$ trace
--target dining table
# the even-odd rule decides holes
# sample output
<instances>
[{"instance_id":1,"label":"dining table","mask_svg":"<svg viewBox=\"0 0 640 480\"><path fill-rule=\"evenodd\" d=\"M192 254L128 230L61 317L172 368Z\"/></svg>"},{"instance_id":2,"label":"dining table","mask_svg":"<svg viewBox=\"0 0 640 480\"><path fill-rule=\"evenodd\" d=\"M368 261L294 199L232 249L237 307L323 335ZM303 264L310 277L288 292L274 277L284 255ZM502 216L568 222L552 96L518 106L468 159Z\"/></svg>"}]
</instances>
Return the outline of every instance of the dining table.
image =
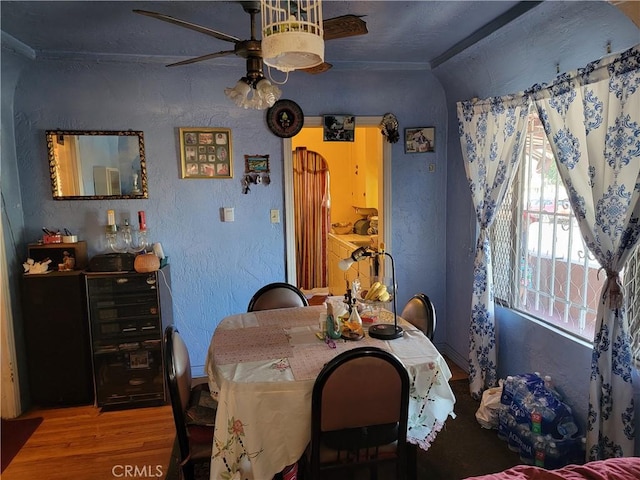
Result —
<instances>
[{"instance_id":1,"label":"dining table","mask_svg":"<svg viewBox=\"0 0 640 480\"><path fill-rule=\"evenodd\" d=\"M311 437L311 395L316 378L326 363L343 351L364 346L376 346L395 354L406 367L411 380L407 440L424 450L428 449L448 417L454 418L455 397L448 383L451 372L443 356L422 332L398 316L397 320L404 332L400 338L389 340L372 339L366 332L369 323L364 322L365 337L359 340L328 340L320 331L327 309L324 305L275 309L235 314L223 318L212 335L205 366L211 391L218 404L215 425L210 474L210 480L231 480L237 478L259 480L271 480L275 474L296 463L303 455ZM385 309L380 309L374 323L394 323L394 314ZM375 372L370 379L375 382Z\"/></svg>"}]
</instances>

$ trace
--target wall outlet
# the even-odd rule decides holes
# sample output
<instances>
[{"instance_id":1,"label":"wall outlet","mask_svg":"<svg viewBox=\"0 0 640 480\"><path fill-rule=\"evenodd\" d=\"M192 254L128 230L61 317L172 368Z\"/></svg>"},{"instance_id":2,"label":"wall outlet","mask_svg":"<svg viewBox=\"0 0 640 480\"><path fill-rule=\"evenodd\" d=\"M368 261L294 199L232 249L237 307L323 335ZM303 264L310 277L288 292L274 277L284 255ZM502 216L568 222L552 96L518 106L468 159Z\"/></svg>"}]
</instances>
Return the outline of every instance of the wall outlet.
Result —
<instances>
[{"instance_id":1,"label":"wall outlet","mask_svg":"<svg viewBox=\"0 0 640 480\"><path fill-rule=\"evenodd\" d=\"M275 224L280 223L280 211L277 209L272 209L270 212L270 217L271 223Z\"/></svg>"}]
</instances>

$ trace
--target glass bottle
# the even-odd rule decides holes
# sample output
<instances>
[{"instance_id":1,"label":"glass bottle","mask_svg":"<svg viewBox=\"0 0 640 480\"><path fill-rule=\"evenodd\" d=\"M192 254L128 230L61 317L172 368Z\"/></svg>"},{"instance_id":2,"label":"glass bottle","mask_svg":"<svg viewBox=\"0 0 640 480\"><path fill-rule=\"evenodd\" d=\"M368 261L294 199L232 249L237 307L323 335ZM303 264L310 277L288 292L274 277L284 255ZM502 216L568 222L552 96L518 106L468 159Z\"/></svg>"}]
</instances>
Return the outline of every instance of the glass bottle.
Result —
<instances>
[{"instance_id":1,"label":"glass bottle","mask_svg":"<svg viewBox=\"0 0 640 480\"><path fill-rule=\"evenodd\" d=\"M340 321L338 317L334 316L333 306L329 303L327 305L326 328L326 332L328 337L333 339L337 339L341 337Z\"/></svg>"},{"instance_id":2,"label":"glass bottle","mask_svg":"<svg viewBox=\"0 0 640 480\"><path fill-rule=\"evenodd\" d=\"M359 314L355 299L352 299L351 311L348 322L349 328L353 336L363 336L364 334L363 329L362 320Z\"/></svg>"}]
</instances>

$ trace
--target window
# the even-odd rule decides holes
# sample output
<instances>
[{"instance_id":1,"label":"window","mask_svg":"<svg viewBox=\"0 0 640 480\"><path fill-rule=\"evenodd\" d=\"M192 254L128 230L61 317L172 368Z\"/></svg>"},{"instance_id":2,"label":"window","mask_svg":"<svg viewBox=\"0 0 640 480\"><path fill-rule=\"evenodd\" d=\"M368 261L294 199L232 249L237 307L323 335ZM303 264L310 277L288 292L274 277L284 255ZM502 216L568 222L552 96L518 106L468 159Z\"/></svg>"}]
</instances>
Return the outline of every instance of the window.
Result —
<instances>
[{"instance_id":1,"label":"window","mask_svg":"<svg viewBox=\"0 0 640 480\"><path fill-rule=\"evenodd\" d=\"M491 229L495 299L498 303L526 313L589 341L593 341L598 301L606 276L583 242L578 225L569 205L568 196L558 173L553 155L537 113L530 114L523 157L511 189L497 214ZM628 262L622 276L626 291L628 319L640 347L640 248L636 248L633 258Z\"/></svg>"},{"instance_id":2,"label":"window","mask_svg":"<svg viewBox=\"0 0 640 480\"><path fill-rule=\"evenodd\" d=\"M629 330L632 338L632 353L637 362L640 362L640 245L637 245L633 254L625 266L624 282L625 296L629 326Z\"/></svg>"}]
</instances>

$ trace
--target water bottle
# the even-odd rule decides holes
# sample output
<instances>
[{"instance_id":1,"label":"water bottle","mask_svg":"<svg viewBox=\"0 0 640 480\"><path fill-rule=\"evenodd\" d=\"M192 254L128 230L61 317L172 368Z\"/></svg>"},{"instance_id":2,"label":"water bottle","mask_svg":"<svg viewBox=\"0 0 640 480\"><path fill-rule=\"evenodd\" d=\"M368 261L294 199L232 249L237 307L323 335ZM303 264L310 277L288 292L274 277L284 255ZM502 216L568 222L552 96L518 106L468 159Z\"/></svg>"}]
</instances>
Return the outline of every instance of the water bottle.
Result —
<instances>
[{"instance_id":1,"label":"water bottle","mask_svg":"<svg viewBox=\"0 0 640 480\"><path fill-rule=\"evenodd\" d=\"M531 414L531 429L532 433L537 434L542 434L542 414L537 410L539 409L534 408L533 412Z\"/></svg>"},{"instance_id":2,"label":"water bottle","mask_svg":"<svg viewBox=\"0 0 640 480\"><path fill-rule=\"evenodd\" d=\"M536 435L534 442L534 465L540 467L544 467L545 465L546 445L545 438L541 435Z\"/></svg>"},{"instance_id":3,"label":"water bottle","mask_svg":"<svg viewBox=\"0 0 640 480\"><path fill-rule=\"evenodd\" d=\"M526 380L521 378L516 380L514 384L513 395L513 399L511 400L518 402L523 403L524 399L532 392L528 387Z\"/></svg>"},{"instance_id":4,"label":"water bottle","mask_svg":"<svg viewBox=\"0 0 640 480\"><path fill-rule=\"evenodd\" d=\"M524 379L518 379L516 382L513 394L513 399L510 408L511 413L515 418L518 423L530 423L530 414L534 398Z\"/></svg>"},{"instance_id":5,"label":"water bottle","mask_svg":"<svg viewBox=\"0 0 640 480\"><path fill-rule=\"evenodd\" d=\"M520 446L520 441L518 428L518 424L515 418L510 414L507 421L507 431L508 439L507 437L508 447L510 451L519 452Z\"/></svg>"},{"instance_id":6,"label":"water bottle","mask_svg":"<svg viewBox=\"0 0 640 480\"><path fill-rule=\"evenodd\" d=\"M578 432L578 428L574 421L573 417L568 415L560 419L557 425L557 431L564 439L569 438L574 436Z\"/></svg>"},{"instance_id":7,"label":"water bottle","mask_svg":"<svg viewBox=\"0 0 640 480\"><path fill-rule=\"evenodd\" d=\"M503 388L501 398L501 404L508 406L510 406L511 402L513 398L514 378L513 376L507 376L506 380L503 383Z\"/></svg>"},{"instance_id":8,"label":"water bottle","mask_svg":"<svg viewBox=\"0 0 640 480\"><path fill-rule=\"evenodd\" d=\"M497 435L500 440L507 441L508 437L508 428L507 424L508 420L508 416L510 416L509 409L508 405L500 404L498 410L498 424Z\"/></svg>"},{"instance_id":9,"label":"water bottle","mask_svg":"<svg viewBox=\"0 0 640 480\"><path fill-rule=\"evenodd\" d=\"M546 375L545 377L544 375L544 386L548 392L549 392L556 398L561 402L562 398L560 394L555 388L553 384L552 379L550 375Z\"/></svg>"},{"instance_id":10,"label":"water bottle","mask_svg":"<svg viewBox=\"0 0 640 480\"><path fill-rule=\"evenodd\" d=\"M533 465L535 460L534 439L534 435L531 431L526 424L521 424L519 428L520 438L520 450L519 448L520 459L524 464L529 465Z\"/></svg>"},{"instance_id":11,"label":"water bottle","mask_svg":"<svg viewBox=\"0 0 640 480\"><path fill-rule=\"evenodd\" d=\"M552 408L548 406L543 402L539 402L537 406L537 411L541 417L541 433L546 434L551 434L553 429L552 425L556 419L556 411Z\"/></svg>"}]
</instances>

